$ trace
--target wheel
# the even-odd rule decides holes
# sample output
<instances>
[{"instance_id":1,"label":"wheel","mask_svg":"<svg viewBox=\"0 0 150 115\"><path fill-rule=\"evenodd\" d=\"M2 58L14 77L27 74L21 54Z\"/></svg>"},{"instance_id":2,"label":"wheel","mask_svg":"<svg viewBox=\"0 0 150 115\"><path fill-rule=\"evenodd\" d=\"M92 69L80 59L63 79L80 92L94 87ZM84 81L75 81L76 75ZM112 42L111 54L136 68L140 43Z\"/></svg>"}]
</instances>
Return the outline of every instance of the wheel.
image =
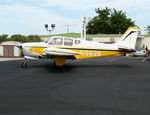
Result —
<instances>
[{"instance_id":1,"label":"wheel","mask_svg":"<svg viewBox=\"0 0 150 115\"><path fill-rule=\"evenodd\" d=\"M53 64L56 68L56 64L54 60Z\"/></svg>"},{"instance_id":2,"label":"wheel","mask_svg":"<svg viewBox=\"0 0 150 115\"><path fill-rule=\"evenodd\" d=\"M24 62L21 64L22 68L27 68L27 64L28 63Z\"/></svg>"}]
</instances>

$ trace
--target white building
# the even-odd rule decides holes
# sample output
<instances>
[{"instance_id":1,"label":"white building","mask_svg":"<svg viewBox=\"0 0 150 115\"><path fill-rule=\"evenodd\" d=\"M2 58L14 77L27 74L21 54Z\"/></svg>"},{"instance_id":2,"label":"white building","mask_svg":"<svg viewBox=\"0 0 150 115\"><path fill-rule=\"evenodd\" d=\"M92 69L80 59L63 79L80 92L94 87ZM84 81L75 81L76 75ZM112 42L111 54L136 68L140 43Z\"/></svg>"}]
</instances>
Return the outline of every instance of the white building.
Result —
<instances>
[{"instance_id":1,"label":"white building","mask_svg":"<svg viewBox=\"0 0 150 115\"><path fill-rule=\"evenodd\" d=\"M20 44L20 42L12 41L4 41L6 42L2 42L0 45L0 56L21 56L22 54L21 50L15 46L18 44Z\"/></svg>"}]
</instances>

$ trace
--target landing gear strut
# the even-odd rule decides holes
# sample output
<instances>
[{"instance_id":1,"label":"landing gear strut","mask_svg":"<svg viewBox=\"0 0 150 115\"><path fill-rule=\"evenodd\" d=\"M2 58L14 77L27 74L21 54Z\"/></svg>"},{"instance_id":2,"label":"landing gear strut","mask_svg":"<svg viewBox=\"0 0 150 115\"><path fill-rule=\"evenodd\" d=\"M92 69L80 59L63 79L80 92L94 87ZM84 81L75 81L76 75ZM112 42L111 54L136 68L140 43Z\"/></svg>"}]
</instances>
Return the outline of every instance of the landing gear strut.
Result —
<instances>
[{"instance_id":1,"label":"landing gear strut","mask_svg":"<svg viewBox=\"0 0 150 115\"><path fill-rule=\"evenodd\" d=\"M55 56L54 59L54 65L56 65L58 67L62 67L63 66L65 61L66 61L66 57L64 56Z\"/></svg>"},{"instance_id":2,"label":"landing gear strut","mask_svg":"<svg viewBox=\"0 0 150 115\"><path fill-rule=\"evenodd\" d=\"M25 61L21 64L22 68L27 68L27 63L25 58Z\"/></svg>"}]
</instances>

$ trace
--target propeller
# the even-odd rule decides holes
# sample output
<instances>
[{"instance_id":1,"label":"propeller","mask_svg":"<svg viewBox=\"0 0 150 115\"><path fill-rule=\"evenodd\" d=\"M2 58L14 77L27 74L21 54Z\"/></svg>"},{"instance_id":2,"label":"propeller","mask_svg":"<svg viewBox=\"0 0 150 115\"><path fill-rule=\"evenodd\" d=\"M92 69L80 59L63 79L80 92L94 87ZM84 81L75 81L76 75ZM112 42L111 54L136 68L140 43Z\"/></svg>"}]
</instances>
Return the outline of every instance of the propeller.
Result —
<instances>
[{"instance_id":1,"label":"propeller","mask_svg":"<svg viewBox=\"0 0 150 115\"><path fill-rule=\"evenodd\" d=\"M21 50L22 48L22 44L17 44L16 47L20 48Z\"/></svg>"}]
</instances>

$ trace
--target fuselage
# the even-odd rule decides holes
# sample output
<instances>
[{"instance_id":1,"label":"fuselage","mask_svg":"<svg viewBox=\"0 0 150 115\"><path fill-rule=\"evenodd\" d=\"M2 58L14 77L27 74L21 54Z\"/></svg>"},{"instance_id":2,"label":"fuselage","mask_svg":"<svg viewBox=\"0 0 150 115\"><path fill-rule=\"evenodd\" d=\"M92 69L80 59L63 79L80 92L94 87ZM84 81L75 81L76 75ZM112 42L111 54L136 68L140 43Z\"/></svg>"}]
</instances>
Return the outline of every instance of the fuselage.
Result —
<instances>
[{"instance_id":1,"label":"fuselage","mask_svg":"<svg viewBox=\"0 0 150 115\"><path fill-rule=\"evenodd\" d=\"M115 44L110 44L98 43L96 42L83 40L74 38L56 37L56 38L54 37L47 42L43 42L27 43L22 44L22 46L23 52L25 56L38 57L40 56L41 57L47 54L45 49L51 50L52 49L53 49L53 54L52 52L51 55L68 56L70 55L68 54L72 54L72 55L74 54L70 52L75 52L74 57L77 59L91 58L96 57L107 56L121 54L126 53L126 52L119 50L117 45ZM57 51L54 51L55 48L56 49L57 47ZM55 38L56 40L56 41L54 40ZM66 40L67 38L67 42ZM58 39L60 40L57 40Z\"/></svg>"}]
</instances>

